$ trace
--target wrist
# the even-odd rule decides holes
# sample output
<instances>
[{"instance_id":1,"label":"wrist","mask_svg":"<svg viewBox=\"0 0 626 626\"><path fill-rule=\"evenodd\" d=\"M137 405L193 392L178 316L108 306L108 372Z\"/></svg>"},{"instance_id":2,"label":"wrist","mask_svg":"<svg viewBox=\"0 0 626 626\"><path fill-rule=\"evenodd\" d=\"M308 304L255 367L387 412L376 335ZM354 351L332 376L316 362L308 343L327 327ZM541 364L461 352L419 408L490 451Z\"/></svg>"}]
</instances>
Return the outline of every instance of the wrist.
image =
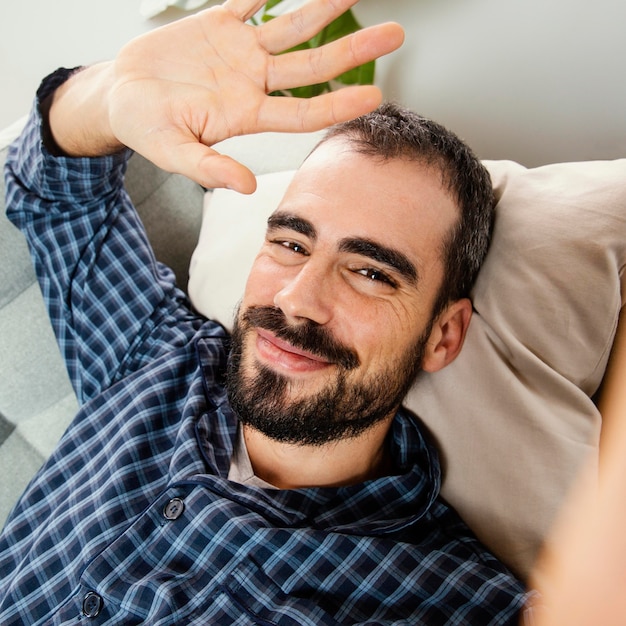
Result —
<instances>
[{"instance_id":1,"label":"wrist","mask_svg":"<svg viewBox=\"0 0 626 626\"><path fill-rule=\"evenodd\" d=\"M111 73L110 63L104 63L85 68L63 69L58 70L45 79L38 92L39 110L42 120L42 137L45 146L53 156L88 157L102 156L115 153L125 147L117 139L111 130L108 117L107 99Z\"/></svg>"}]
</instances>

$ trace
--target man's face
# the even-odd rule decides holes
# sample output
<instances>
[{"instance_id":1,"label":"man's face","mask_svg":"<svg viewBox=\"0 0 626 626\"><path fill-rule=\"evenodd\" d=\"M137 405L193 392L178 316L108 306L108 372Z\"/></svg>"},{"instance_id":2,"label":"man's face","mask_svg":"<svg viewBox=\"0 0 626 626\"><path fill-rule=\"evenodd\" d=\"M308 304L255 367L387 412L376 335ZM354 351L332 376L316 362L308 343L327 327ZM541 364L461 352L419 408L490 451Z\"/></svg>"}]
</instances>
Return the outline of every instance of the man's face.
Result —
<instances>
[{"instance_id":1,"label":"man's face","mask_svg":"<svg viewBox=\"0 0 626 626\"><path fill-rule=\"evenodd\" d=\"M319 147L301 167L269 222L264 244L253 265L235 325L228 383L230 402L243 421L279 441L307 444L322 444L335 439L356 435L374 424L392 417L420 368L432 332L432 310L443 276L440 244L459 214L454 202L441 185L441 176L435 169L399 160L383 161L353 152L345 141L335 139Z\"/></svg>"}]
</instances>

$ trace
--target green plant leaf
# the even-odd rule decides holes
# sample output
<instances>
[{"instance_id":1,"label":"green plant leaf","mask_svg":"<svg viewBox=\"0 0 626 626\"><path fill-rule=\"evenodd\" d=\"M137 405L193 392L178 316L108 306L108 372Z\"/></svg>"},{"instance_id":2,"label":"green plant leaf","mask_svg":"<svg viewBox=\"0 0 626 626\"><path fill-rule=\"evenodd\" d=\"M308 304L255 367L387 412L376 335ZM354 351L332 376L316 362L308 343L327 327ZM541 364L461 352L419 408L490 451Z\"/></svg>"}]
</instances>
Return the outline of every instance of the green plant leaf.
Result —
<instances>
[{"instance_id":1,"label":"green plant leaf","mask_svg":"<svg viewBox=\"0 0 626 626\"><path fill-rule=\"evenodd\" d=\"M335 79L345 85L356 85L371 84L374 82L375 74L375 62L373 61L357 67L342 74Z\"/></svg>"},{"instance_id":2,"label":"green plant leaf","mask_svg":"<svg viewBox=\"0 0 626 626\"><path fill-rule=\"evenodd\" d=\"M282 0L268 0L265 5L264 10L265 13L267 13L276 6L282 2Z\"/></svg>"},{"instance_id":3,"label":"green plant leaf","mask_svg":"<svg viewBox=\"0 0 626 626\"><path fill-rule=\"evenodd\" d=\"M361 26L358 22L350 9L333 21L315 36L311 41L315 41L314 47L337 40L337 39L361 29Z\"/></svg>"}]
</instances>

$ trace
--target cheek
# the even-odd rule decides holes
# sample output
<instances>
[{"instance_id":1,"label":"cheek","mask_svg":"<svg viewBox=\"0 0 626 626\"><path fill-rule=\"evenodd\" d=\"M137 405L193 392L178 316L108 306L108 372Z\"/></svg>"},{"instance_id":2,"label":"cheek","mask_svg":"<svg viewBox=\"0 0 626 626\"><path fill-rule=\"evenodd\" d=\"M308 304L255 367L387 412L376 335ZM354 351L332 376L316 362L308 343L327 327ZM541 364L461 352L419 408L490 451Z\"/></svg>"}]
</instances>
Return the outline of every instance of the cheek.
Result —
<instances>
[{"instance_id":1,"label":"cheek","mask_svg":"<svg viewBox=\"0 0 626 626\"><path fill-rule=\"evenodd\" d=\"M272 305L274 297L280 288L282 277L277 269L276 265L270 262L264 257L260 255L255 260L252 266L247 279L244 292L243 301L243 306L256 305Z\"/></svg>"},{"instance_id":2,"label":"cheek","mask_svg":"<svg viewBox=\"0 0 626 626\"><path fill-rule=\"evenodd\" d=\"M423 333L427 320L425 313L423 320L417 306L404 303L395 303L394 307L388 304L380 306L361 307L354 317L351 325L352 341L360 356L364 365L367 361L374 369L386 368L401 359L414 344L417 338Z\"/></svg>"},{"instance_id":3,"label":"cheek","mask_svg":"<svg viewBox=\"0 0 626 626\"><path fill-rule=\"evenodd\" d=\"M335 331L338 337L356 350L363 366L369 369L373 366L377 369L380 363L388 359L390 354L390 349L397 339L391 327L395 327L397 323L390 313L389 307L380 307L371 302L366 304L357 300L358 306L343 307L343 316L335 318Z\"/></svg>"}]
</instances>

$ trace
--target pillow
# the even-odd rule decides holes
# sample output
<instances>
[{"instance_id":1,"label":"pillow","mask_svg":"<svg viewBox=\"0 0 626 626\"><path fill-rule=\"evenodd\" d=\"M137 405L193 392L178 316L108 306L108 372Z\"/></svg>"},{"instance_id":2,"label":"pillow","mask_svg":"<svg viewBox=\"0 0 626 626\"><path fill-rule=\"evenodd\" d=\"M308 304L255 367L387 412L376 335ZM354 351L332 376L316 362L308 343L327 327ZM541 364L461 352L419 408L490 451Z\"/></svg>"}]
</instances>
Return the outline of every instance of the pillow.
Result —
<instances>
[{"instance_id":1,"label":"pillow","mask_svg":"<svg viewBox=\"0 0 626 626\"><path fill-rule=\"evenodd\" d=\"M278 204L293 175L294 171L284 171L257 176L257 188L253 195L245 195L225 189L217 189L205 195L200 235L190 263L188 289L189 296L195 308L207 317L218 321L231 331L235 310L243 294L248 273L264 239L267 218Z\"/></svg>"},{"instance_id":2,"label":"pillow","mask_svg":"<svg viewBox=\"0 0 626 626\"><path fill-rule=\"evenodd\" d=\"M442 495L455 507L481 540L522 578L526 578L544 538L580 466L590 457L597 459L600 417L591 397L598 390L607 362L625 292L622 268L626 262L626 161L557 164L531 169L509 161L484 162L492 176L498 201L493 244L473 294L475 309L465 346L457 360L440 372L420 376L405 402L426 424L441 448L445 472ZM190 267L190 296L198 310L230 327L234 309L244 289L247 273L263 237L266 217L275 208L292 176L291 170L258 176L258 191L250 197L219 189L206 198L201 235Z\"/></svg>"}]
</instances>

